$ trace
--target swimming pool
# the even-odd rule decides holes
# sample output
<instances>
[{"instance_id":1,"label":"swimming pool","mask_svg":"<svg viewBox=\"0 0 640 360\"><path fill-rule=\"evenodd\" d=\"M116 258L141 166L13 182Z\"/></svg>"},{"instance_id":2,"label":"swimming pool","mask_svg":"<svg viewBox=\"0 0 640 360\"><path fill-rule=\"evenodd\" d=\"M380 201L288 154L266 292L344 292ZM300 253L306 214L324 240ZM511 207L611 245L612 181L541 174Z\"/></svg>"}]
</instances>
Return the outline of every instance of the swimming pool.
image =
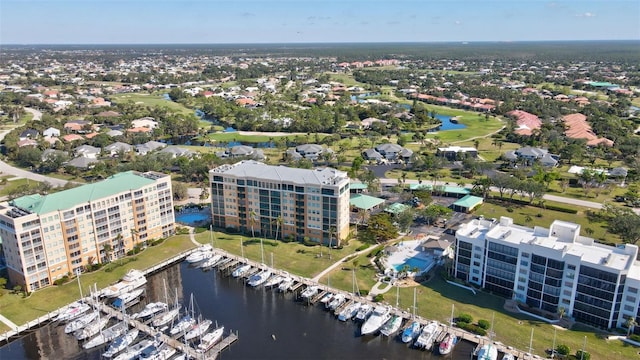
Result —
<instances>
[{"instance_id":1,"label":"swimming pool","mask_svg":"<svg viewBox=\"0 0 640 360\"><path fill-rule=\"evenodd\" d=\"M205 222L210 220L210 217L208 213L200 212L188 212L186 213L180 213L176 214L176 222L191 226L200 223Z\"/></svg>"},{"instance_id":2,"label":"swimming pool","mask_svg":"<svg viewBox=\"0 0 640 360\"><path fill-rule=\"evenodd\" d=\"M413 257L407 259L402 263L393 265L394 269L399 272L403 271L404 266L407 265L410 267L410 271L413 271L414 268L418 268L420 270L417 272L421 272L429 268L432 263L432 261L428 259Z\"/></svg>"}]
</instances>

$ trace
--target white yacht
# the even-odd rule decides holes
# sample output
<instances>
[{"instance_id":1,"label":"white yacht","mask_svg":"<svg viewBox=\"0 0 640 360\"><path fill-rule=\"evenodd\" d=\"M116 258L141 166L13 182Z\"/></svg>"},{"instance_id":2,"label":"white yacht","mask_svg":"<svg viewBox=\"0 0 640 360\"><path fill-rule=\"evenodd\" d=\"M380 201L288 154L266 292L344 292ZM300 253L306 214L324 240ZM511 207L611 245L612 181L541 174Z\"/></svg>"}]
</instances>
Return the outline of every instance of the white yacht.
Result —
<instances>
[{"instance_id":1,"label":"white yacht","mask_svg":"<svg viewBox=\"0 0 640 360\"><path fill-rule=\"evenodd\" d=\"M263 284L269 277L271 277L272 273L271 271L267 269L268 270L263 270L256 274L251 276L249 279L248 284L249 285L253 287L256 287Z\"/></svg>"},{"instance_id":2,"label":"white yacht","mask_svg":"<svg viewBox=\"0 0 640 360\"><path fill-rule=\"evenodd\" d=\"M139 356L139 360L166 360L171 358L175 354L177 350L166 343L159 344L154 344L144 349Z\"/></svg>"},{"instance_id":3,"label":"white yacht","mask_svg":"<svg viewBox=\"0 0 640 360\"><path fill-rule=\"evenodd\" d=\"M173 320L179 315L179 310L180 310L177 306L176 308L169 310L166 311L154 318L152 322L152 326L155 327L161 327L167 324Z\"/></svg>"},{"instance_id":4,"label":"white yacht","mask_svg":"<svg viewBox=\"0 0 640 360\"><path fill-rule=\"evenodd\" d=\"M361 306L361 302L354 302L343 309L338 316L339 321L346 321L352 319L358 312Z\"/></svg>"},{"instance_id":5,"label":"white yacht","mask_svg":"<svg viewBox=\"0 0 640 360\"><path fill-rule=\"evenodd\" d=\"M200 342L197 346L197 350L195 351L201 352L205 352L211 348L214 345L223 337L224 327L219 327L213 331L206 334L202 336Z\"/></svg>"},{"instance_id":6,"label":"white yacht","mask_svg":"<svg viewBox=\"0 0 640 360\"><path fill-rule=\"evenodd\" d=\"M214 267L223 257L223 256L219 254L215 254L203 262L202 263L200 267L206 270Z\"/></svg>"},{"instance_id":7,"label":"white yacht","mask_svg":"<svg viewBox=\"0 0 640 360\"><path fill-rule=\"evenodd\" d=\"M413 341L417 336L419 336L421 330L421 326L419 322L414 320L403 332L401 336L401 340L405 343L409 343Z\"/></svg>"},{"instance_id":8,"label":"white yacht","mask_svg":"<svg viewBox=\"0 0 640 360\"><path fill-rule=\"evenodd\" d=\"M186 315L177 322L170 330L170 335L172 336L181 335L185 332L192 328L196 321L192 316L188 315Z\"/></svg>"},{"instance_id":9,"label":"white yacht","mask_svg":"<svg viewBox=\"0 0 640 360\"><path fill-rule=\"evenodd\" d=\"M146 284L147 280L144 274L140 270L131 269L122 279L121 281L102 290L102 296L111 298L120 296L124 294L140 287Z\"/></svg>"},{"instance_id":10,"label":"white yacht","mask_svg":"<svg viewBox=\"0 0 640 360\"><path fill-rule=\"evenodd\" d=\"M232 272L232 276L235 278L241 277L247 272L251 269L251 265L247 264L243 264L239 266Z\"/></svg>"},{"instance_id":11,"label":"white yacht","mask_svg":"<svg viewBox=\"0 0 640 360\"><path fill-rule=\"evenodd\" d=\"M279 291L284 292L288 291L294 283L295 281L293 278L289 277L285 277L279 285L278 287Z\"/></svg>"},{"instance_id":12,"label":"white yacht","mask_svg":"<svg viewBox=\"0 0 640 360\"><path fill-rule=\"evenodd\" d=\"M139 334L139 329L133 328L124 334L114 339L103 356L107 358L111 358L112 357L121 351L122 351L132 344Z\"/></svg>"},{"instance_id":13,"label":"white yacht","mask_svg":"<svg viewBox=\"0 0 640 360\"><path fill-rule=\"evenodd\" d=\"M509 354L505 353L502 358L502 360L515 360L515 358L513 354Z\"/></svg>"},{"instance_id":14,"label":"white yacht","mask_svg":"<svg viewBox=\"0 0 640 360\"><path fill-rule=\"evenodd\" d=\"M319 287L317 286L308 286L300 295L302 299L307 300L311 300L311 298L317 294L319 290Z\"/></svg>"},{"instance_id":15,"label":"white yacht","mask_svg":"<svg viewBox=\"0 0 640 360\"><path fill-rule=\"evenodd\" d=\"M66 308L59 313L55 320L58 321L69 321L81 316L91 308L88 304L78 301L68 305Z\"/></svg>"},{"instance_id":16,"label":"white yacht","mask_svg":"<svg viewBox=\"0 0 640 360\"><path fill-rule=\"evenodd\" d=\"M100 333L82 345L83 349L90 349L95 347L100 346L108 342L113 340L126 332L128 328L128 324L124 322L119 322L114 325L104 330L100 331Z\"/></svg>"},{"instance_id":17,"label":"white yacht","mask_svg":"<svg viewBox=\"0 0 640 360\"><path fill-rule=\"evenodd\" d=\"M144 309L137 313L132 315L132 318L135 319L142 318L146 318L151 316L157 313L162 311L167 310L168 306L166 303L162 302L154 302L147 304Z\"/></svg>"},{"instance_id":18,"label":"white yacht","mask_svg":"<svg viewBox=\"0 0 640 360\"><path fill-rule=\"evenodd\" d=\"M185 341L189 341L198 337L205 333L211 325L212 321L208 319L206 319L202 321L193 326L185 335Z\"/></svg>"},{"instance_id":19,"label":"white yacht","mask_svg":"<svg viewBox=\"0 0 640 360\"><path fill-rule=\"evenodd\" d=\"M285 277L281 275L275 275L270 278L264 283L264 287L268 288L277 286L278 285L283 281Z\"/></svg>"},{"instance_id":20,"label":"white yacht","mask_svg":"<svg viewBox=\"0 0 640 360\"><path fill-rule=\"evenodd\" d=\"M358 321L365 321L372 311L372 307L370 304L366 303L362 304L356 315L355 319Z\"/></svg>"},{"instance_id":21,"label":"white yacht","mask_svg":"<svg viewBox=\"0 0 640 360\"><path fill-rule=\"evenodd\" d=\"M450 353L456 344L458 340L456 336L451 333L448 333L442 341L440 342L439 347L439 353L442 355L446 355Z\"/></svg>"},{"instance_id":22,"label":"white yacht","mask_svg":"<svg viewBox=\"0 0 640 360\"><path fill-rule=\"evenodd\" d=\"M113 306L120 309L124 307L126 308L128 304L140 297L144 291L144 289L136 289L134 290L126 293L116 298L112 303Z\"/></svg>"},{"instance_id":23,"label":"white yacht","mask_svg":"<svg viewBox=\"0 0 640 360\"><path fill-rule=\"evenodd\" d=\"M384 324L380 331L382 335L387 336L391 336L397 332L400 328L402 324L402 317L397 315L392 316L385 324Z\"/></svg>"},{"instance_id":24,"label":"white yacht","mask_svg":"<svg viewBox=\"0 0 640 360\"><path fill-rule=\"evenodd\" d=\"M497 348L496 346L490 343L488 343L478 349L479 348L476 348L476 352L477 360L497 360L498 353Z\"/></svg>"},{"instance_id":25,"label":"white yacht","mask_svg":"<svg viewBox=\"0 0 640 360\"><path fill-rule=\"evenodd\" d=\"M326 308L332 299L333 299L334 295L333 293L328 292L318 301L321 303L325 305Z\"/></svg>"},{"instance_id":26,"label":"white yacht","mask_svg":"<svg viewBox=\"0 0 640 360\"><path fill-rule=\"evenodd\" d=\"M336 295L335 295L331 301L328 304L327 308L331 310L335 310L343 304L345 303L346 299L345 295L340 293Z\"/></svg>"},{"instance_id":27,"label":"white yacht","mask_svg":"<svg viewBox=\"0 0 640 360\"><path fill-rule=\"evenodd\" d=\"M390 308L386 306L379 305L374 308L373 313L369 317L363 324L361 328L361 334L366 335L375 333L379 329L380 329L385 322L389 320L390 316Z\"/></svg>"},{"instance_id":28,"label":"white yacht","mask_svg":"<svg viewBox=\"0 0 640 360\"><path fill-rule=\"evenodd\" d=\"M196 250L187 256L185 259L188 263L196 263L201 261L207 258L212 254L212 249L213 251L212 246L207 244L200 247Z\"/></svg>"},{"instance_id":29,"label":"white yacht","mask_svg":"<svg viewBox=\"0 0 640 360\"><path fill-rule=\"evenodd\" d=\"M136 359L142 352L142 351L155 343L154 340L148 339L144 339L130 347L128 347L126 351L118 355L114 360L125 360Z\"/></svg>"},{"instance_id":30,"label":"white yacht","mask_svg":"<svg viewBox=\"0 0 640 360\"><path fill-rule=\"evenodd\" d=\"M78 330L83 328L98 317L98 311L93 311L86 314L70 322L66 325L64 330L66 334L72 333Z\"/></svg>"},{"instance_id":31,"label":"white yacht","mask_svg":"<svg viewBox=\"0 0 640 360\"><path fill-rule=\"evenodd\" d=\"M432 346L436 336L439 334L439 326L437 322L431 322L425 326L414 344L415 347L417 348L429 350Z\"/></svg>"},{"instance_id":32,"label":"white yacht","mask_svg":"<svg viewBox=\"0 0 640 360\"><path fill-rule=\"evenodd\" d=\"M77 330L74 334L77 340L84 340L89 338L99 333L107 324L109 320L108 318L100 318L99 320L91 323L86 326L82 329Z\"/></svg>"}]
</instances>

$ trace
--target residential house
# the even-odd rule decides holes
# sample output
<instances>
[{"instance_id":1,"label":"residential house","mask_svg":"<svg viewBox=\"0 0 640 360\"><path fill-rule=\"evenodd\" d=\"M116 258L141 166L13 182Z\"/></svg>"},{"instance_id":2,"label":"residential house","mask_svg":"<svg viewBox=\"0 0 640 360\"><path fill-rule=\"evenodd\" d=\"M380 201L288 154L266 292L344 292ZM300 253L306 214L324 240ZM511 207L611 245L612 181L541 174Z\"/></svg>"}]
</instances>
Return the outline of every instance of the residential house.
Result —
<instances>
[{"instance_id":1,"label":"residential house","mask_svg":"<svg viewBox=\"0 0 640 360\"><path fill-rule=\"evenodd\" d=\"M133 151L134 147L131 145L126 143L120 142L115 142L115 143L105 146L104 149L106 155L113 157L118 156L122 153L125 153Z\"/></svg>"},{"instance_id":2,"label":"residential house","mask_svg":"<svg viewBox=\"0 0 640 360\"><path fill-rule=\"evenodd\" d=\"M167 144L155 141L148 141L147 143L135 145L136 152L141 155L145 155L151 152L156 150L161 149L167 146Z\"/></svg>"},{"instance_id":3,"label":"residential house","mask_svg":"<svg viewBox=\"0 0 640 360\"><path fill-rule=\"evenodd\" d=\"M536 115L520 110L513 110L505 114L514 118L515 118L517 127L514 131L516 134L524 136L529 136L533 134L533 131L540 128L542 124L541 120Z\"/></svg>"},{"instance_id":4,"label":"residential house","mask_svg":"<svg viewBox=\"0 0 640 360\"><path fill-rule=\"evenodd\" d=\"M93 167L95 163L99 162L99 160L95 158L89 158L82 156L80 156L66 162L65 165L68 166L79 169L89 169Z\"/></svg>"},{"instance_id":5,"label":"residential house","mask_svg":"<svg viewBox=\"0 0 640 360\"><path fill-rule=\"evenodd\" d=\"M529 166L533 165L536 160L540 162L540 164L546 167L553 167L557 166L559 159L558 155L548 153L548 150L535 147L526 146L521 148L514 151L508 151L504 154L504 158L512 162L520 162L525 165Z\"/></svg>"},{"instance_id":6,"label":"residential house","mask_svg":"<svg viewBox=\"0 0 640 360\"><path fill-rule=\"evenodd\" d=\"M325 153L329 153L333 154L333 150L329 148L324 148L323 146L316 144L304 144L296 147L295 151L303 157L310 160L315 161Z\"/></svg>"},{"instance_id":7,"label":"residential house","mask_svg":"<svg viewBox=\"0 0 640 360\"><path fill-rule=\"evenodd\" d=\"M145 117L134 120L131 121L131 127L135 129L136 128L144 128L155 129L158 125L158 123L154 118L150 117Z\"/></svg>"},{"instance_id":8,"label":"residential house","mask_svg":"<svg viewBox=\"0 0 640 360\"><path fill-rule=\"evenodd\" d=\"M92 124L90 121L82 120L73 120L66 122L64 126L64 130L69 133L87 133L92 131Z\"/></svg>"},{"instance_id":9,"label":"residential house","mask_svg":"<svg viewBox=\"0 0 640 360\"><path fill-rule=\"evenodd\" d=\"M43 136L48 137L58 137L61 135L61 131L59 129L51 127L50 127L43 131Z\"/></svg>"},{"instance_id":10,"label":"residential house","mask_svg":"<svg viewBox=\"0 0 640 360\"><path fill-rule=\"evenodd\" d=\"M87 144L76 147L74 150L75 155L87 158L96 159L100 154L102 149L88 145L85 145Z\"/></svg>"},{"instance_id":11,"label":"residential house","mask_svg":"<svg viewBox=\"0 0 640 360\"><path fill-rule=\"evenodd\" d=\"M188 149L177 146L167 146L167 147L161 150L160 152L162 153L166 153L171 154L172 158L180 157L184 157L191 158L196 154Z\"/></svg>"},{"instance_id":12,"label":"residential house","mask_svg":"<svg viewBox=\"0 0 640 360\"><path fill-rule=\"evenodd\" d=\"M370 117L362 120L361 121L361 125L363 129L367 129L371 128L374 123L378 123L385 124L388 122L385 120L383 120L375 118Z\"/></svg>"},{"instance_id":13,"label":"residential house","mask_svg":"<svg viewBox=\"0 0 640 360\"><path fill-rule=\"evenodd\" d=\"M366 150L363 153L363 157L367 160L374 160L378 161L377 158L393 161L402 161L409 162L413 154L413 151L396 144L388 143L377 145L373 150L381 155L379 157L374 153L370 151Z\"/></svg>"},{"instance_id":14,"label":"residential house","mask_svg":"<svg viewBox=\"0 0 640 360\"><path fill-rule=\"evenodd\" d=\"M28 129L23 131L22 131L19 136L19 140L35 139L38 137L39 133L37 130L33 129Z\"/></svg>"},{"instance_id":15,"label":"residential house","mask_svg":"<svg viewBox=\"0 0 640 360\"><path fill-rule=\"evenodd\" d=\"M609 147L613 146L614 142L610 139L599 137L594 133L587 121L587 116L580 113L574 113L562 117L562 119L565 124L565 134L568 138L577 139L587 139L587 146L594 146L603 145Z\"/></svg>"}]
</instances>

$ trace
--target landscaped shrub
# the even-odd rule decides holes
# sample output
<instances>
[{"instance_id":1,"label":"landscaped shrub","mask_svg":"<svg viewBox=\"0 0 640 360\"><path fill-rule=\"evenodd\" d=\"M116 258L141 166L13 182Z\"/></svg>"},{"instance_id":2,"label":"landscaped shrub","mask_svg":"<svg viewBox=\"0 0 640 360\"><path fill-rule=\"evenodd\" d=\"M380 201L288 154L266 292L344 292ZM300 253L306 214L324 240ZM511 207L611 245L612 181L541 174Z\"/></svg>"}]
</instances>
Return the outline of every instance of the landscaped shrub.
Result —
<instances>
[{"instance_id":1,"label":"landscaped shrub","mask_svg":"<svg viewBox=\"0 0 640 360\"><path fill-rule=\"evenodd\" d=\"M378 294L374 296L373 301L376 302L380 302L384 300L384 298L383 294Z\"/></svg>"},{"instance_id":2,"label":"landscaped shrub","mask_svg":"<svg viewBox=\"0 0 640 360\"><path fill-rule=\"evenodd\" d=\"M633 341L640 342L640 335L636 334L631 334L629 337L629 339Z\"/></svg>"},{"instance_id":3,"label":"landscaped shrub","mask_svg":"<svg viewBox=\"0 0 640 360\"><path fill-rule=\"evenodd\" d=\"M561 344L557 346L556 351L561 355L565 355L563 356L569 355L570 351L570 347L564 344Z\"/></svg>"},{"instance_id":4,"label":"landscaped shrub","mask_svg":"<svg viewBox=\"0 0 640 360\"><path fill-rule=\"evenodd\" d=\"M489 329L491 325L489 321L487 320L482 319L478 321L478 326L483 329L487 330Z\"/></svg>"},{"instance_id":5,"label":"landscaped shrub","mask_svg":"<svg viewBox=\"0 0 640 360\"><path fill-rule=\"evenodd\" d=\"M456 322L461 322L470 324L473 322L473 318L471 315L464 313L462 314L461 314L457 317Z\"/></svg>"},{"instance_id":6,"label":"landscaped shrub","mask_svg":"<svg viewBox=\"0 0 640 360\"><path fill-rule=\"evenodd\" d=\"M474 324L463 322L458 322L457 325L460 328L470 332L481 336L485 336L487 334L486 330Z\"/></svg>"},{"instance_id":7,"label":"landscaped shrub","mask_svg":"<svg viewBox=\"0 0 640 360\"><path fill-rule=\"evenodd\" d=\"M578 350L576 353L576 359L585 360L590 360L590 353L586 351Z\"/></svg>"},{"instance_id":8,"label":"landscaped shrub","mask_svg":"<svg viewBox=\"0 0 640 360\"><path fill-rule=\"evenodd\" d=\"M369 294L369 290L363 289L359 290L360 297L361 296L367 296Z\"/></svg>"}]
</instances>

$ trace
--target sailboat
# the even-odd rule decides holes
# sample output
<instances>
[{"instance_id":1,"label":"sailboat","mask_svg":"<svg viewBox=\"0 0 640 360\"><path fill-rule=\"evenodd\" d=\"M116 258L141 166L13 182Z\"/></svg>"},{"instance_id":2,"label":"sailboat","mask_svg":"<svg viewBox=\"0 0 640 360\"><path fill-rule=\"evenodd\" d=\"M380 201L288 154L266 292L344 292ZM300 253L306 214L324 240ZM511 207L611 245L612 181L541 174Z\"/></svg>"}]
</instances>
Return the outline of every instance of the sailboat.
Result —
<instances>
[{"instance_id":1,"label":"sailboat","mask_svg":"<svg viewBox=\"0 0 640 360\"><path fill-rule=\"evenodd\" d=\"M417 289L414 288L413 314L413 319L411 323L403 332L401 336L401 340L405 343L409 343L413 341L419 335L421 330L421 326L419 322L415 318Z\"/></svg>"},{"instance_id":2,"label":"sailboat","mask_svg":"<svg viewBox=\"0 0 640 360\"><path fill-rule=\"evenodd\" d=\"M170 330L170 336L182 335L195 324L196 320L194 314L193 294L191 294L189 307L186 314L176 323L173 326Z\"/></svg>"},{"instance_id":3,"label":"sailboat","mask_svg":"<svg viewBox=\"0 0 640 360\"><path fill-rule=\"evenodd\" d=\"M81 316L90 309L90 306L83 301L82 290L80 280L80 270L78 269L76 273L80 295L80 300L70 304L63 310L59 313L55 320L58 321L67 321L72 320Z\"/></svg>"},{"instance_id":4,"label":"sailboat","mask_svg":"<svg viewBox=\"0 0 640 360\"><path fill-rule=\"evenodd\" d=\"M154 317L152 321L152 326L156 327L160 327L165 325L171 321L179 315L179 309L177 289L176 291L175 298L175 302L173 308L169 309L169 308L160 314ZM168 291L167 293L166 281L163 279L164 288L165 292L165 300L167 304L169 304Z\"/></svg>"},{"instance_id":5,"label":"sailboat","mask_svg":"<svg viewBox=\"0 0 640 360\"><path fill-rule=\"evenodd\" d=\"M197 323L192 327L190 331L186 333L184 337L186 341L189 341L204 334L208 330L212 323L212 321L208 319L206 319Z\"/></svg>"},{"instance_id":6,"label":"sailboat","mask_svg":"<svg viewBox=\"0 0 640 360\"><path fill-rule=\"evenodd\" d=\"M113 340L119 336L125 333L128 329L128 324L125 322L117 322L117 323L108 328L104 330L99 331L99 334L83 344L83 349L89 349L100 346L108 342Z\"/></svg>"},{"instance_id":7,"label":"sailboat","mask_svg":"<svg viewBox=\"0 0 640 360\"><path fill-rule=\"evenodd\" d=\"M224 330L223 326L216 329L215 330L204 335L202 337L196 351L200 352L204 352L208 350L219 341L222 337Z\"/></svg>"},{"instance_id":8,"label":"sailboat","mask_svg":"<svg viewBox=\"0 0 640 360\"><path fill-rule=\"evenodd\" d=\"M132 344L139 334L139 329L133 328L124 334L114 339L103 356L107 358L111 358L118 353L124 350L130 345Z\"/></svg>"},{"instance_id":9,"label":"sailboat","mask_svg":"<svg viewBox=\"0 0 640 360\"><path fill-rule=\"evenodd\" d=\"M458 339L452 332L448 332L445 337L440 343L438 349L440 354L443 355L449 354L457 343ZM449 327L453 327L454 321L454 304L452 304L452 308Z\"/></svg>"},{"instance_id":10,"label":"sailboat","mask_svg":"<svg viewBox=\"0 0 640 360\"><path fill-rule=\"evenodd\" d=\"M492 318L492 323L490 333L491 334L489 342L481 347L476 347L475 353L478 360L497 360L498 352L497 347L493 345L493 326L495 313Z\"/></svg>"},{"instance_id":11,"label":"sailboat","mask_svg":"<svg viewBox=\"0 0 640 360\"><path fill-rule=\"evenodd\" d=\"M381 334L385 336L390 336L397 332L400 328L402 324L402 317L397 315L393 315L391 319L386 322L381 329ZM399 308L399 286L396 286L396 308Z\"/></svg>"}]
</instances>

